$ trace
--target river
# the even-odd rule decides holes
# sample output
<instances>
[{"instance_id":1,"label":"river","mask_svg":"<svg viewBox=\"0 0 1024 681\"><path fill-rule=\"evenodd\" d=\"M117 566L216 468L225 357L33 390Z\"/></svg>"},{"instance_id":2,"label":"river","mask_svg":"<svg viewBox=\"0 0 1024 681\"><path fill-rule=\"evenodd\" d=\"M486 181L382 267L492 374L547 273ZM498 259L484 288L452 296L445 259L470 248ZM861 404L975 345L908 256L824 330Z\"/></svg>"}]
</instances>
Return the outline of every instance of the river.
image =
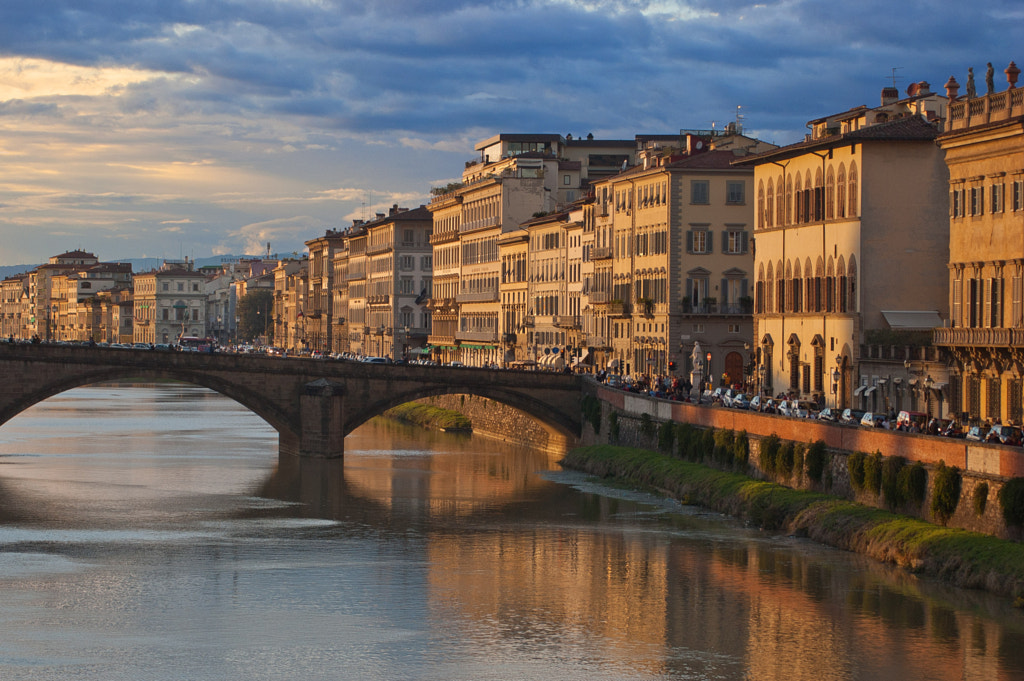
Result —
<instances>
[{"instance_id":1,"label":"river","mask_svg":"<svg viewBox=\"0 0 1024 681\"><path fill-rule=\"evenodd\" d=\"M560 469L553 457L479 438L427 432L376 419L348 437L344 462L277 460L275 431L234 402L201 388L166 383L158 386L95 386L73 390L47 400L0 427L0 680L46 679L159 681L316 680L324 679L474 681L744 679L763 681L1024 679L1024 615L996 597L925 582L906 572L796 538L763 533L720 515L626 490L603 487Z\"/></svg>"}]
</instances>

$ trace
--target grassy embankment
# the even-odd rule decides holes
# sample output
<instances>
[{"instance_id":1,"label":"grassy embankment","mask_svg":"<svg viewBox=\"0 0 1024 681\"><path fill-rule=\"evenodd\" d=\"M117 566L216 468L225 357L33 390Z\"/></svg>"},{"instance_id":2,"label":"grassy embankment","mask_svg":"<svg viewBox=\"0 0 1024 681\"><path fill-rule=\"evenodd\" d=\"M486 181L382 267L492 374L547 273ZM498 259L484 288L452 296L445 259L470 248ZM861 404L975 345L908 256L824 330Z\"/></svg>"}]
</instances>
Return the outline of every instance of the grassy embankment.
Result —
<instances>
[{"instance_id":1,"label":"grassy embankment","mask_svg":"<svg viewBox=\"0 0 1024 681\"><path fill-rule=\"evenodd\" d=\"M435 429L447 431L467 431L472 430L472 424L470 419L461 413L415 402L410 402L388 410L385 415L396 420L430 429Z\"/></svg>"},{"instance_id":2,"label":"grassy embankment","mask_svg":"<svg viewBox=\"0 0 1024 681\"><path fill-rule=\"evenodd\" d=\"M853 551L967 588L978 588L1014 597L1019 608L1024 606L1024 545L977 533L943 527L917 519L862 505L827 494L793 489L770 482L755 480L741 474L722 471L647 450L607 445L596 445L572 450L561 463L567 467L584 471L596 476L617 478L632 484L664 492L684 502L705 506L752 522L768 530L784 530L836 547Z\"/></svg>"}]
</instances>

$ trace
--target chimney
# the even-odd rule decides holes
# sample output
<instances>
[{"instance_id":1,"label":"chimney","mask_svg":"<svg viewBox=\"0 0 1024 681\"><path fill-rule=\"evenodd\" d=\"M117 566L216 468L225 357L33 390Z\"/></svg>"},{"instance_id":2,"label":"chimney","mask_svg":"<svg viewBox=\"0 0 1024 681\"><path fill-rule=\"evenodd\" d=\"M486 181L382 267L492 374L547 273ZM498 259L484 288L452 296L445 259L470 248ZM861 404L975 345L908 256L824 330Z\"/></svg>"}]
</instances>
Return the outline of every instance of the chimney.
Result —
<instances>
[{"instance_id":1,"label":"chimney","mask_svg":"<svg viewBox=\"0 0 1024 681\"><path fill-rule=\"evenodd\" d=\"M881 96L881 102L882 106L894 103L899 100L899 91L894 87L886 87L882 89Z\"/></svg>"}]
</instances>

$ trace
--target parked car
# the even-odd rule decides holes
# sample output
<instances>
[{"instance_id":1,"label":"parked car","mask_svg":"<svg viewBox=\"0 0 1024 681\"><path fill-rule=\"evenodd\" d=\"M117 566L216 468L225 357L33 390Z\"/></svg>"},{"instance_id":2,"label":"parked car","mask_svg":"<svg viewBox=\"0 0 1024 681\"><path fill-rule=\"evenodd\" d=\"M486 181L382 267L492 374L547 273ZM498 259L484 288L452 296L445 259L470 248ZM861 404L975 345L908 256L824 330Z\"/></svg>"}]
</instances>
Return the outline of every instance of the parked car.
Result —
<instances>
[{"instance_id":1,"label":"parked car","mask_svg":"<svg viewBox=\"0 0 1024 681\"><path fill-rule=\"evenodd\" d=\"M732 408L745 410L750 408L751 402L751 398L749 395L742 393L737 393L732 399L730 405Z\"/></svg>"},{"instance_id":2,"label":"parked car","mask_svg":"<svg viewBox=\"0 0 1024 681\"><path fill-rule=\"evenodd\" d=\"M840 423L848 425L856 425L860 424L862 418L866 412L862 410L847 408L842 413L839 420Z\"/></svg>"},{"instance_id":3,"label":"parked car","mask_svg":"<svg viewBox=\"0 0 1024 681\"><path fill-rule=\"evenodd\" d=\"M390 362L388 358L371 356L367 356L362 360L364 363L379 364L389 364Z\"/></svg>"},{"instance_id":4,"label":"parked car","mask_svg":"<svg viewBox=\"0 0 1024 681\"><path fill-rule=\"evenodd\" d=\"M787 416L794 417L807 418L817 413L817 405L813 402L806 400L785 400L779 404L778 413Z\"/></svg>"},{"instance_id":5,"label":"parked car","mask_svg":"<svg viewBox=\"0 0 1024 681\"><path fill-rule=\"evenodd\" d=\"M886 418L885 413L865 412L860 421L860 425L870 427L881 428Z\"/></svg>"},{"instance_id":6,"label":"parked car","mask_svg":"<svg viewBox=\"0 0 1024 681\"><path fill-rule=\"evenodd\" d=\"M896 420L896 429L906 431L925 432L927 427L928 417L925 413L913 411L900 411Z\"/></svg>"},{"instance_id":7,"label":"parked car","mask_svg":"<svg viewBox=\"0 0 1024 681\"><path fill-rule=\"evenodd\" d=\"M979 442L984 441L987 434L988 429L983 426L976 425L970 427L967 431L965 438L966 440Z\"/></svg>"},{"instance_id":8,"label":"parked car","mask_svg":"<svg viewBox=\"0 0 1024 681\"><path fill-rule=\"evenodd\" d=\"M840 416L840 412L835 409L826 407L819 412L817 416L818 420L820 420L834 423L839 421Z\"/></svg>"},{"instance_id":9,"label":"parked car","mask_svg":"<svg viewBox=\"0 0 1024 681\"><path fill-rule=\"evenodd\" d=\"M997 441L1001 444L1017 446L1021 445L1024 440L1024 434L1021 429L1015 426L996 424L991 429L986 437L986 441L992 442Z\"/></svg>"}]
</instances>

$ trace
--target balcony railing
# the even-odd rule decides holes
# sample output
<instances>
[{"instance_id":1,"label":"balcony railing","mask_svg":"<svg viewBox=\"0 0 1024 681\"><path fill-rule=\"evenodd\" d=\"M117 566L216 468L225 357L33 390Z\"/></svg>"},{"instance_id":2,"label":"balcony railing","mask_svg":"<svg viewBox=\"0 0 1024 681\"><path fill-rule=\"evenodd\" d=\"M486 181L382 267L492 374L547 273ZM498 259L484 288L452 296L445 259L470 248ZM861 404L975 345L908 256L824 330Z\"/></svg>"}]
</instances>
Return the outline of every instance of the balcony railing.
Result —
<instances>
[{"instance_id":1,"label":"balcony railing","mask_svg":"<svg viewBox=\"0 0 1024 681\"><path fill-rule=\"evenodd\" d=\"M955 328L938 328L933 330L933 341L934 345L952 346L1001 347L1024 346L1024 329L996 328L969 328L957 327Z\"/></svg>"},{"instance_id":2,"label":"balcony railing","mask_svg":"<svg viewBox=\"0 0 1024 681\"><path fill-rule=\"evenodd\" d=\"M367 296L367 304L373 305L386 304L390 304L390 295L386 294L381 295Z\"/></svg>"},{"instance_id":3,"label":"balcony railing","mask_svg":"<svg viewBox=\"0 0 1024 681\"><path fill-rule=\"evenodd\" d=\"M555 315L553 322L556 327L568 329L580 329L580 317L571 315Z\"/></svg>"},{"instance_id":4,"label":"balcony railing","mask_svg":"<svg viewBox=\"0 0 1024 681\"><path fill-rule=\"evenodd\" d=\"M979 97L950 102L946 127L946 132L966 129L972 127L1000 121L1006 121L1024 115L1024 89L1013 88L1002 92L989 94Z\"/></svg>"},{"instance_id":5,"label":"balcony railing","mask_svg":"<svg viewBox=\"0 0 1024 681\"><path fill-rule=\"evenodd\" d=\"M613 257L613 251L612 247L596 247L591 249L590 254L590 261L608 259Z\"/></svg>"},{"instance_id":6,"label":"balcony railing","mask_svg":"<svg viewBox=\"0 0 1024 681\"><path fill-rule=\"evenodd\" d=\"M683 314L701 315L751 315L753 308L752 302L738 303L702 303L697 305L684 301L682 305L682 310Z\"/></svg>"},{"instance_id":7,"label":"balcony railing","mask_svg":"<svg viewBox=\"0 0 1024 681\"><path fill-rule=\"evenodd\" d=\"M496 288L483 291L463 292L458 293L455 300L459 303L482 302L493 302L499 300L499 290Z\"/></svg>"},{"instance_id":8,"label":"balcony railing","mask_svg":"<svg viewBox=\"0 0 1024 681\"><path fill-rule=\"evenodd\" d=\"M595 290L589 293L589 299L592 304L603 304L608 303L611 299L611 292Z\"/></svg>"},{"instance_id":9,"label":"balcony railing","mask_svg":"<svg viewBox=\"0 0 1024 681\"><path fill-rule=\"evenodd\" d=\"M535 317L532 315L527 315L522 318L522 327L534 327L535 323Z\"/></svg>"},{"instance_id":10,"label":"balcony railing","mask_svg":"<svg viewBox=\"0 0 1024 681\"><path fill-rule=\"evenodd\" d=\"M631 307L629 303L619 301L617 302L613 301L609 305L607 313L609 317L614 317L629 318L631 315Z\"/></svg>"},{"instance_id":11,"label":"balcony railing","mask_svg":"<svg viewBox=\"0 0 1024 681\"><path fill-rule=\"evenodd\" d=\"M455 338L460 341L479 342L493 344L497 344L498 340L498 334L496 330L494 331L457 331Z\"/></svg>"}]
</instances>

